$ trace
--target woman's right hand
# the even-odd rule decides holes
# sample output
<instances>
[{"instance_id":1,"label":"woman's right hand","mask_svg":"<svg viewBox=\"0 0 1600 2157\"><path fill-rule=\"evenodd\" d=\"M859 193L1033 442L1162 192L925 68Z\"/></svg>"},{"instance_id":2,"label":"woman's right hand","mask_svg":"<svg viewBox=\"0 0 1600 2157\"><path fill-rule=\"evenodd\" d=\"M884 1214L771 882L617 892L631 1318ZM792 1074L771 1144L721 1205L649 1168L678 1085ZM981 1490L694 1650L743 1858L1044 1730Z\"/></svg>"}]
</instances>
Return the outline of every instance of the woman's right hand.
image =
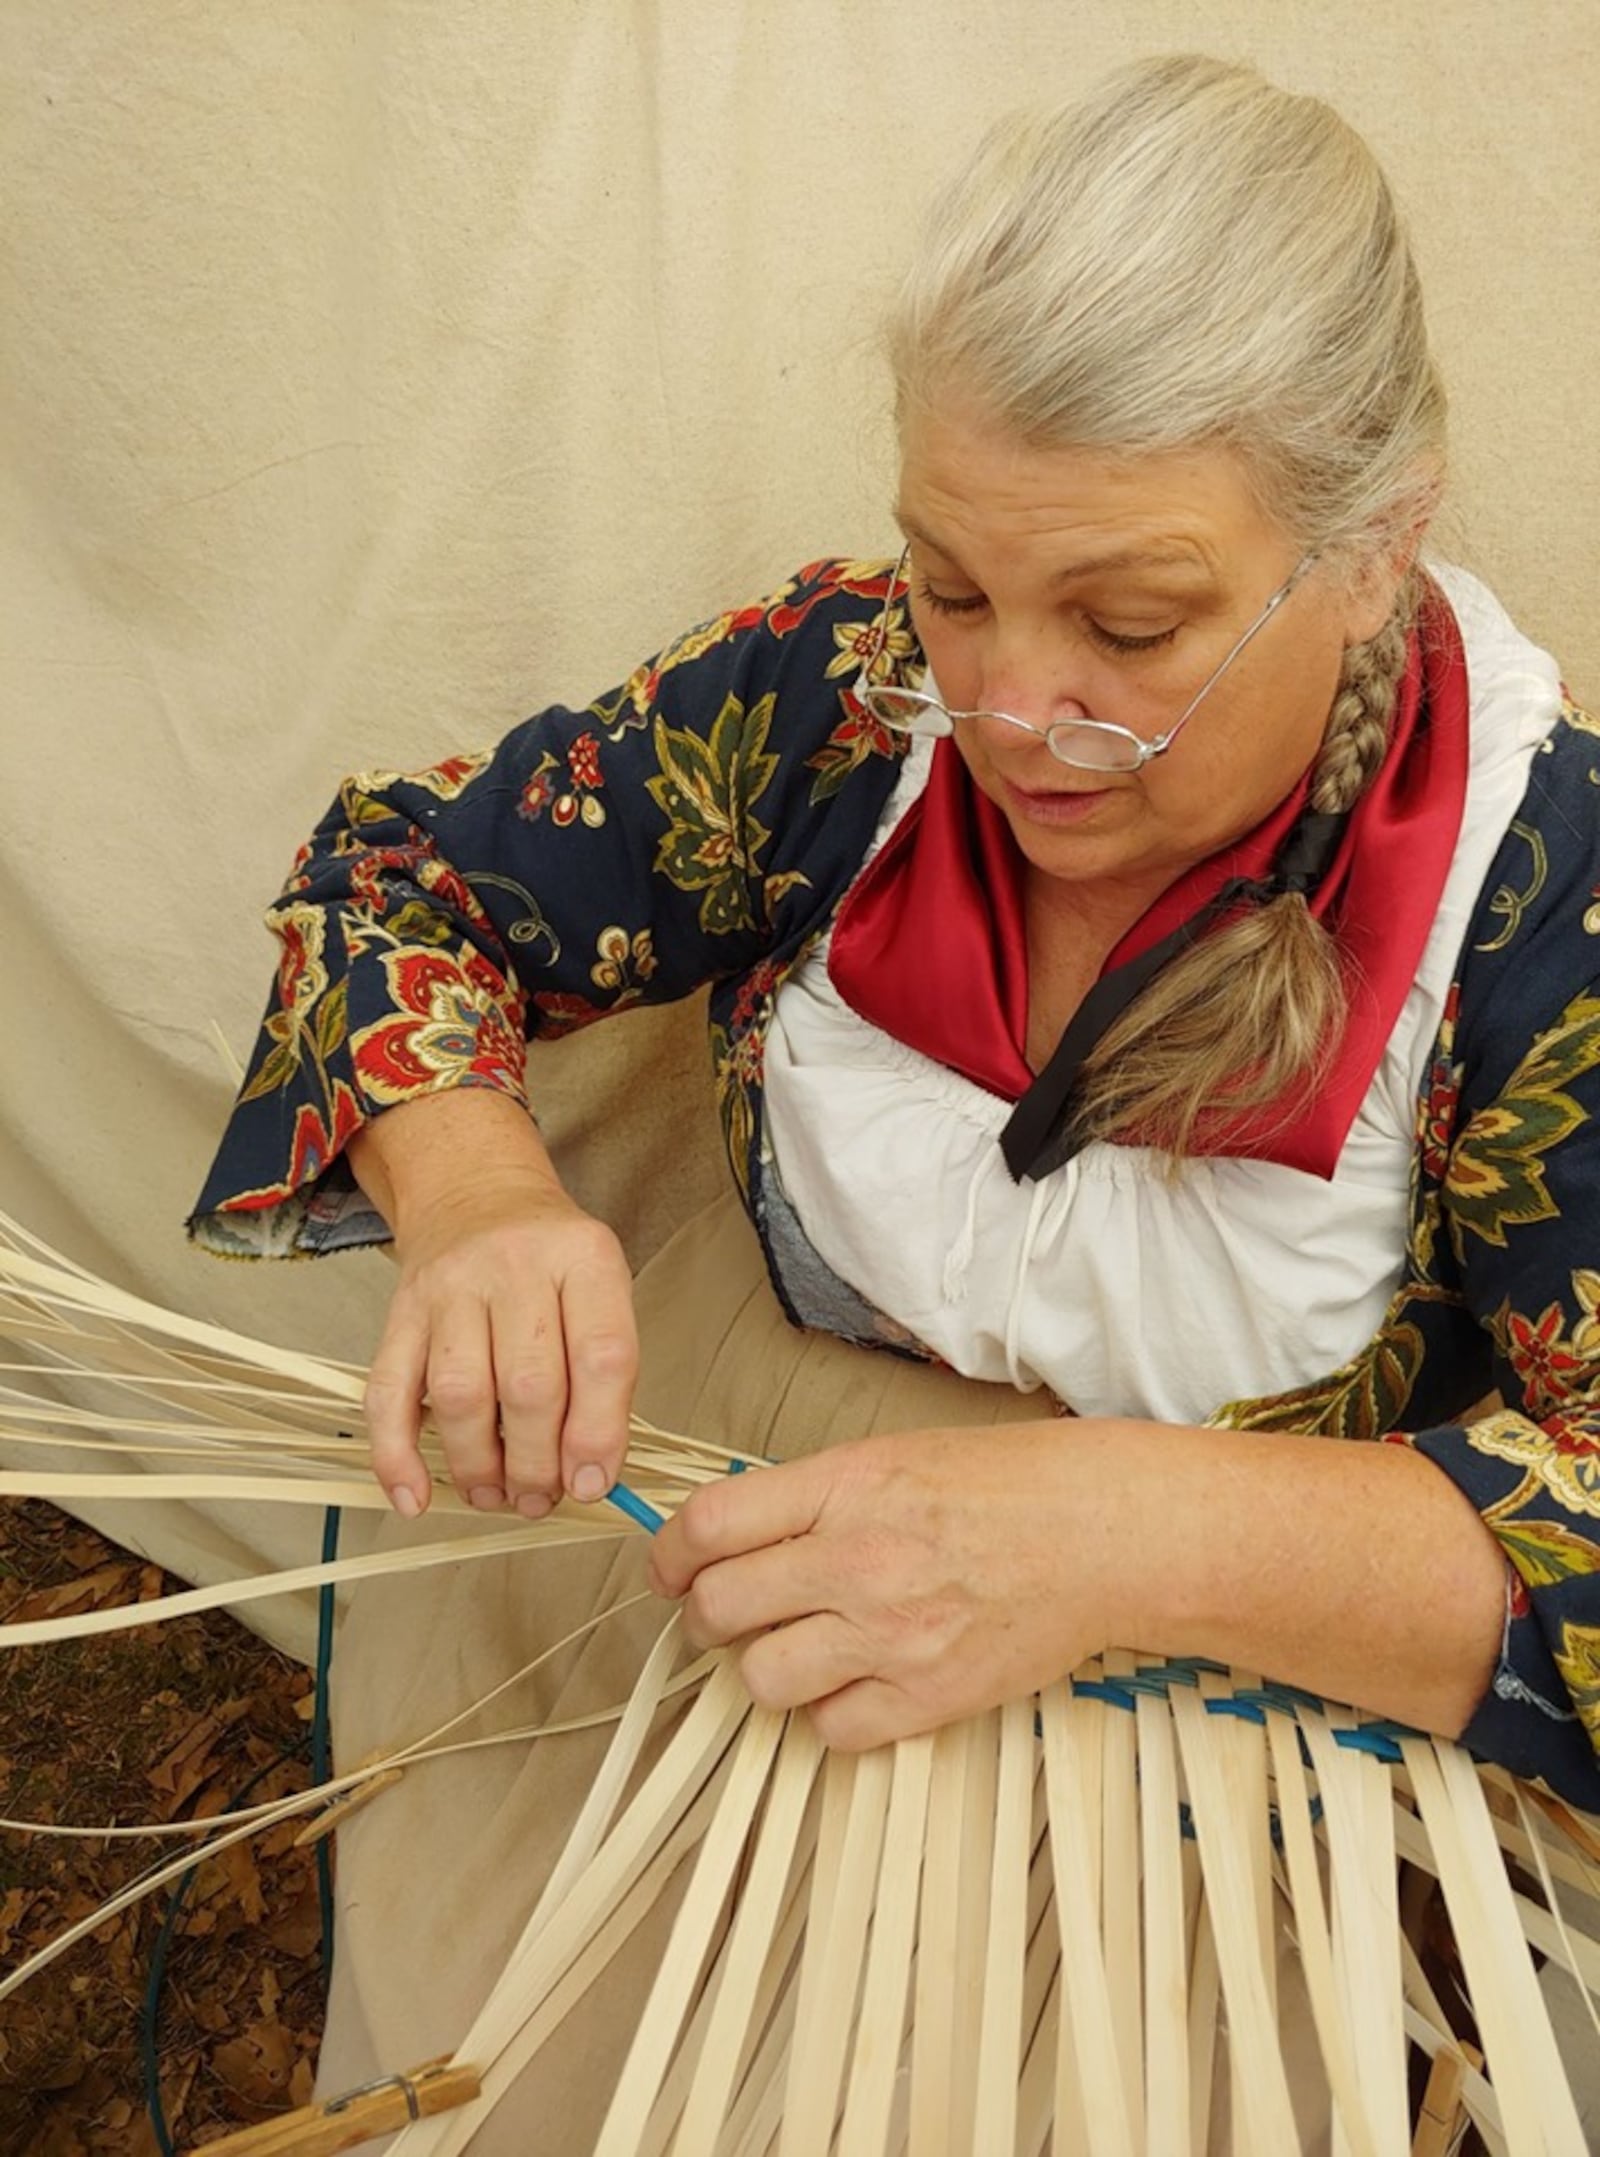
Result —
<instances>
[{"instance_id":1,"label":"woman's right hand","mask_svg":"<svg viewBox=\"0 0 1600 2157\"><path fill-rule=\"evenodd\" d=\"M366 1409L373 1468L399 1513L415 1518L431 1495L417 1440L424 1408L441 1437L452 1478L465 1499L484 1510L510 1502L527 1517L542 1517L563 1493L584 1501L602 1498L621 1470L638 1359L630 1273L613 1231L581 1210L563 1189L526 1111L506 1096L478 1089L429 1096L386 1112L351 1143L352 1169L393 1228L401 1275L368 1380Z\"/></svg>"}]
</instances>

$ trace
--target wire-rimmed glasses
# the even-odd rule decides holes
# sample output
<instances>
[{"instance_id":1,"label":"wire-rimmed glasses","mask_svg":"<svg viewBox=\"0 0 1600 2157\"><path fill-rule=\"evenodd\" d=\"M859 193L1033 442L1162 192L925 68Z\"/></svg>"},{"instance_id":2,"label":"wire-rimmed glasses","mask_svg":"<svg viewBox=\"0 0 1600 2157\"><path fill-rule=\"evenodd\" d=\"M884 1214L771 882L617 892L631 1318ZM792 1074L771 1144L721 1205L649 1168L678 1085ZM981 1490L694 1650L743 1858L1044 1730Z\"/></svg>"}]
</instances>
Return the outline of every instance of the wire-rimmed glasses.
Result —
<instances>
[{"instance_id":1,"label":"wire-rimmed glasses","mask_svg":"<svg viewBox=\"0 0 1600 2157\"><path fill-rule=\"evenodd\" d=\"M1060 719L1044 727L1006 712L988 710L958 711L928 693L872 683L871 674L887 646L890 610L895 592L904 577L910 547L903 549L888 587L872 645L855 686L855 698L870 715L893 732L940 739L953 733L957 720L989 718L1042 737L1057 760L1072 767L1107 773L1134 773L1167 751L1211 690L1274 615L1316 561L1315 554L1303 558L1189 700L1179 717L1163 732L1147 740L1121 724L1084 716Z\"/></svg>"}]
</instances>

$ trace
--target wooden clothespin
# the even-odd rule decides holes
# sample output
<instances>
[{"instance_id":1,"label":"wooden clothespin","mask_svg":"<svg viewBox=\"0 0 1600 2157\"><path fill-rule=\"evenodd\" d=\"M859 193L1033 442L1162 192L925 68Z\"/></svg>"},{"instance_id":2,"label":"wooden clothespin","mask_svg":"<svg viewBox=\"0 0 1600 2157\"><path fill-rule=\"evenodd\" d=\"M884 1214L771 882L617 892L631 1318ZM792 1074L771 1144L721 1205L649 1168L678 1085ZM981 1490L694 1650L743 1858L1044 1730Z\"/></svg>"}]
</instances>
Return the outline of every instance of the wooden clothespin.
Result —
<instances>
[{"instance_id":1,"label":"wooden clothespin","mask_svg":"<svg viewBox=\"0 0 1600 2157\"><path fill-rule=\"evenodd\" d=\"M414 2121L462 2106L481 2094L479 2071L441 2057L405 2074L381 2078L329 2100L231 2134L189 2153L189 2157L332 2157Z\"/></svg>"},{"instance_id":2,"label":"wooden clothespin","mask_svg":"<svg viewBox=\"0 0 1600 2157\"><path fill-rule=\"evenodd\" d=\"M1434 2058L1424 2094L1412 2146L1412 2157L1444 2157L1454 2145L1465 2109L1461 2094L1465 2070L1469 2065L1475 2070L1482 2068L1482 2054L1464 2039L1456 2045L1441 2045Z\"/></svg>"}]
</instances>

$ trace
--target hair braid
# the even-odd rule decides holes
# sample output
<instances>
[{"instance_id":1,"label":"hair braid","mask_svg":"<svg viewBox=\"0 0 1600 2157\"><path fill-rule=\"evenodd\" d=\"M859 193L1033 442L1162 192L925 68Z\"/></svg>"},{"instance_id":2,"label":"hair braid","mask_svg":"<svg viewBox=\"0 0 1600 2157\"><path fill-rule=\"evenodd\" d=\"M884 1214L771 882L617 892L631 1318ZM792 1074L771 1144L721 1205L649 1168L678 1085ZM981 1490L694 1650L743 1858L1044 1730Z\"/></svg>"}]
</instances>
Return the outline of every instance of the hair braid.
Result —
<instances>
[{"instance_id":1,"label":"hair braid","mask_svg":"<svg viewBox=\"0 0 1600 2157\"><path fill-rule=\"evenodd\" d=\"M1337 814L1352 808L1380 767L1388 744L1399 685L1406 666L1409 630L1419 595L1414 572L1401 588L1393 613L1375 637L1347 650L1337 692L1313 772L1309 795L1311 808Z\"/></svg>"}]
</instances>

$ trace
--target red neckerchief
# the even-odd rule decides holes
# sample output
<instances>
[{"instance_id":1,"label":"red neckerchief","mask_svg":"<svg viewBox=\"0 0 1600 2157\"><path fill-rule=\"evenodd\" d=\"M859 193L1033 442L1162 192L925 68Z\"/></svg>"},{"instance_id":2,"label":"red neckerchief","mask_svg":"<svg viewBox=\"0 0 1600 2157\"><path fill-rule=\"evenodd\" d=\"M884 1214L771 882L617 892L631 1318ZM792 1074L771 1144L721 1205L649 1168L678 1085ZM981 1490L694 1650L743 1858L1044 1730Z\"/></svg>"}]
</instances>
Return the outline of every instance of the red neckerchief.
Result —
<instances>
[{"instance_id":1,"label":"red neckerchief","mask_svg":"<svg viewBox=\"0 0 1600 2157\"><path fill-rule=\"evenodd\" d=\"M1228 1123L1201 1150L1272 1161L1329 1179L1401 1011L1434 920L1461 824L1468 768L1468 681L1460 632L1445 596L1430 585L1410 645L1385 764L1352 813L1310 909L1340 939L1354 985L1344 1034L1321 1086L1287 1121L1277 1107ZM833 982L849 1007L888 1034L1007 1100L1018 1101L1034 1081L1024 1058L1027 994L1023 861L1002 812L974 787L952 742L936 743L926 789L848 894L835 925L829 963ZM1231 878L1264 879L1306 799L1305 781L1248 836L1187 872L1160 897L1112 952L1102 979L1193 917Z\"/></svg>"}]
</instances>

